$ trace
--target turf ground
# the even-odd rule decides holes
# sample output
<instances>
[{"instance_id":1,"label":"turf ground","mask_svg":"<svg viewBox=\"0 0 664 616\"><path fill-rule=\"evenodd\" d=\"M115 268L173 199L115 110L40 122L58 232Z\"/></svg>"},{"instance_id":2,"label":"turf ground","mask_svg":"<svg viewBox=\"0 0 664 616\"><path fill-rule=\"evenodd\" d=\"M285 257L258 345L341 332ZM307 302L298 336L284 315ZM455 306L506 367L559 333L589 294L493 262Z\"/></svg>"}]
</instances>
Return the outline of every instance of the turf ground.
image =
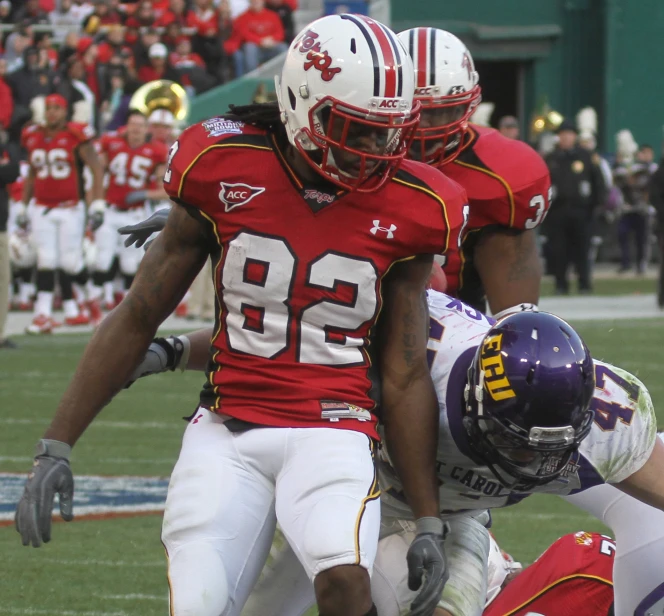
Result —
<instances>
[{"instance_id":1,"label":"turf ground","mask_svg":"<svg viewBox=\"0 0 664 616\"><path fill-rule=\"evenodd\" d=\"M0 616L21 615L68 616L161 616L167 614L166 565L159 538L160 515L54 525L53 542L37 550L21 546L19 537L11 525L0 529ZM122 394L110 405L77 445L72 464L76 474L168 476L177 455L184 423L177 418L192 412L201 380L199 374L168 374L144 379ZM0 472L27 472L30 466L32 448L52 416L53 410L71 375L88 336L72 335L37 338L16 337L20 350L0 353ZM596 357L610 361L636 373L648 386L659 414L660 425L664 425L664 380L661 376L661 360L664 343L664 319L579 322L576 325ZM598 522L554 497L532 498L515 507L494 513L494 530L502 546L523 562L531 562L548 544L567 531L603 529Z\"/></svg>"}]
</instances>

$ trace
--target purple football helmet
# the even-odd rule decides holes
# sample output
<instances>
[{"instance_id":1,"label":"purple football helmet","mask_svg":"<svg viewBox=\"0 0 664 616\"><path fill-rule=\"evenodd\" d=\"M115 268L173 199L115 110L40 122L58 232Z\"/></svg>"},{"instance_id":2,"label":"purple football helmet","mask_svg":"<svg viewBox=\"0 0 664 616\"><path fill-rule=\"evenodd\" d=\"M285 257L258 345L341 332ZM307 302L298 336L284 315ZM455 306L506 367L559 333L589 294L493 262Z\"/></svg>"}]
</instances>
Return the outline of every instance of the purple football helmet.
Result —
<instances>
[{"instance_id":1,"label":"purple football helmet","mask_svg":"<svg viewBox=\"0 0 664 616\"><path fill-rule=\"evenodd\" d=\"M468 435L471 449L491 470L502 485L510 489L526 490L552 481L564 471L571 457L590 430L594 414L589 408L595 386L594 367L590 353L580 337L568 323L552 314L541 312L521 312L502 318L490 329L479 346L468 372L468 381L465 392L466 414L463 422Z\"/></svg>"}]
</instances>

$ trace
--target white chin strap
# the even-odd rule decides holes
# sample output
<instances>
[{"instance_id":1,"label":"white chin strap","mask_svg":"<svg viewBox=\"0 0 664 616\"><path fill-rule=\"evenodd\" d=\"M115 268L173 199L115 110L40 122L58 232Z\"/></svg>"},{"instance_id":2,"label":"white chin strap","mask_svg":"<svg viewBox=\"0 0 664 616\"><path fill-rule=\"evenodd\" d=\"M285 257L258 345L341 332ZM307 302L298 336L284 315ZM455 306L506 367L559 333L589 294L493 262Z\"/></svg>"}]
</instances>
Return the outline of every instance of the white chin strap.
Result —
<instances>
[{"instance_id":1,"label":"white chin strap","mask_svg":"<svg viewBox=\"0 0 664 616\"><path fill-rule=\"evenodd\" d=\"M538 304L528 303L521 303L498 312L492 315L494 319L498 320L509 315L521 312L539 312Z\"/></svg>"}]
</instances>

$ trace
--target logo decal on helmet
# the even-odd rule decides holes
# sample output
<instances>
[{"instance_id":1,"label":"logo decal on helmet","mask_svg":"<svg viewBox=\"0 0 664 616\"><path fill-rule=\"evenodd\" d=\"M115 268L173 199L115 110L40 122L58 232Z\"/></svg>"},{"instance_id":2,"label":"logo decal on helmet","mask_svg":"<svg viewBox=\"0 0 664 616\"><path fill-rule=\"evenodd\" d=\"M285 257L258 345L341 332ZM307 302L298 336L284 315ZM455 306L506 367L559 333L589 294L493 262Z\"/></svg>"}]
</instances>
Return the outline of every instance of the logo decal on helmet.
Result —
<instances>
[{"instance_id":1,"label":"logo decal on helmet","mask_svg":"<svg viewBox=\"0 0 664 616\"><path fill-rule=\"evenodd\" d=\"M219 198L225 205L225 211L228 212L238 207L247 203L255 197L265 192L265 187L253 187L243 183L229 184L231 183L220 182L221 190L219 193Z\"/></svg>"},{"instance_id":2,"label":"logo decal on helmet","mask_svg":"<svg viewBox=\"0 0 664 616\"><path fill-rule=\"evenodd\" d=\"M321 72L322 79L327 82L331 81L335 75L341 72L341 68L331 66L333 60L327 51L321 49L320 41L315 40L320 36L318 34L309 29L305 33L299 47L299 51L306 54L306 60L304 64L304 70L307 71L312 67Z\"/></svg>"},{"instance_id":3,"label":"logo decal on helmet","mask_svg":"<svg viewBox=\"0 0 664 616\"><path fill-rule=\"evenodd\" d=\"M491 336L488 336L483 343L480 358L480 368L484 373L484 385L494 401L501 401L510 398L515 397L515 393L512 388L510 383L505 374L501 351L503 334L502 333Z\"/></svg>"}]
</instances>

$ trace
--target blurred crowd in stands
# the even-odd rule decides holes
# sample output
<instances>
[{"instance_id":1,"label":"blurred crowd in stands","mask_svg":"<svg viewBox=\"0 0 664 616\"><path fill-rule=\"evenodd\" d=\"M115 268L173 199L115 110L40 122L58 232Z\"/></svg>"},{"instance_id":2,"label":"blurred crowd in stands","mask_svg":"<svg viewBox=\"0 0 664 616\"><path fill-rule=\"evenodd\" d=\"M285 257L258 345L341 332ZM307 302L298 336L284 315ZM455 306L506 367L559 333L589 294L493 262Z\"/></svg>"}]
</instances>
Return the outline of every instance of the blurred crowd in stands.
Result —
<instances>
[{"instance_id":1,"label":"blurred crowd in stands","mask_svg":"<svg viewBox=\"0 0 664 616\"><path fill-rule=\"evenodd\" d=\"M284 51L293 36L293 12L297 7L297 0L141 0L135 4L114 0L27 0L20 2L0 0L0 22L3 55L0 61L0 126L17 138L24 123L32 115L30 105L35 98L53 93L62 94L74 110L83 103L92 113L92 124L99 131L116 129L124 124L130 97L141 84L157 79L170 79L183 85L190 95L198 94L254 69L260 64Z\"/></svg>"}]
</instances>

